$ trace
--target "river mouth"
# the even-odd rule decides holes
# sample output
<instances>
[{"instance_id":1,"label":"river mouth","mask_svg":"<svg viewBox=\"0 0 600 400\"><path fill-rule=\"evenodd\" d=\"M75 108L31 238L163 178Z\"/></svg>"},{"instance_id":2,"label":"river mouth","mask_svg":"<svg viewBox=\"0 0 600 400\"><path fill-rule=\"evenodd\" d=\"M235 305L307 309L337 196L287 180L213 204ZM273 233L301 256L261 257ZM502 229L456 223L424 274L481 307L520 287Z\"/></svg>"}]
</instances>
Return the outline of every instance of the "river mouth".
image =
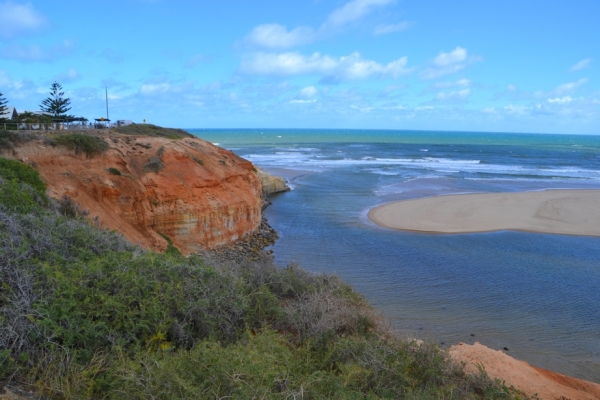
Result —
<instances>
[{"instance_id":1,"label":"river mouth","mask_svg":"<svg viewBox=\"0 0 600 400\"><path fill-rule=\"evenodd\" d=\"M319 142L230 144L232 149L261 168L288 178L292 191L273 196L265 214L280 236L272 249L279 265L296 262L303 268L314 272L335 273L352 286L387 316L395 327L407 336L430 339L445 345L479 342L494 349L509 348L507 354L537 366L590 381L600 382L600 260L600 238L508 231L440 235L397 231L377 227L366 219L367 210L386 202L461 193L514 192L554 189L600 189L600 138L561 137L553 135L518 135L443 133L432 135L410 133L402 143L403 132L372 133L370 143L350 138L342 143L337 132L323 131ZM295 132L296 139L302 138L302 132ZM310 131L311 139L318 134Z\"/></svg>"}]
</instances>

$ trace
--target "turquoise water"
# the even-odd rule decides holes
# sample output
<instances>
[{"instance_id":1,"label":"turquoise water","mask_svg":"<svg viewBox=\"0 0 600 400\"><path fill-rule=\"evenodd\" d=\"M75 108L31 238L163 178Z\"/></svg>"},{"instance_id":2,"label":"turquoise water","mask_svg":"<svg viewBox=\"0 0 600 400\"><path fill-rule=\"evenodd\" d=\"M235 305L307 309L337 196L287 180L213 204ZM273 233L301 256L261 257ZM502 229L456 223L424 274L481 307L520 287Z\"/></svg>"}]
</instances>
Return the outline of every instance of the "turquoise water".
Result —
<instances>
[{"instance_id":1,"label":"turquoise water","mask_svg":"<svg viewBox=\"0 0 600 400\"><path fill-rule=\"evenodd\" d=\"M363 294L389 318L395 327L407 335L423 337L448 345L462 341L468 343L477 341L496 349L509 348L508 354L545 368L600 382L600 238L526 233L505 231L490 233L450 235L421 234L386 230L373 225L365 216L370 208L389 201L455 193L519 191L559 188L600 189L600 136L517 134L462 132L441 132L322 130L189 130L194 134L232 150L263 168L288 178L293 190L275 197L265 213L281 237L273 247L277 261L282 264L295 261L308 270L337 274Z\"/></svg>"}]
</instances>

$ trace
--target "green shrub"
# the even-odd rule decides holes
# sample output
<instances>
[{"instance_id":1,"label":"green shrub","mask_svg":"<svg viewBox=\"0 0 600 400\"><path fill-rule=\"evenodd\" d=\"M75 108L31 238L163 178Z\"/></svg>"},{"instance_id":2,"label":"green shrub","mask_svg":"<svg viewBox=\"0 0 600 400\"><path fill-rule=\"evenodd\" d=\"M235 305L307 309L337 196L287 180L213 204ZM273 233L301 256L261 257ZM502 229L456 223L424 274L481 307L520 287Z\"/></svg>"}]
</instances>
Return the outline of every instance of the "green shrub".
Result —
<instances>
[{"instance_id":1,"label":"green shrub","mask_svg":"<svg viewBox=\"0 0 600 400\"><path fill-rule=\"evenodd\" d=\"M82 209L81 205L73 200L71 197L65 194L60 200L53 200L55 210L61 215L68 218L77 219L81 219L87 217L90 213L86 210Z\"/></svg>"},{"instance_id":2,"label":"green shrub","mask_svg":"<svg viewBox=\"0 0 600 400\"><path fill-rule=\"evenodd\" d=\"M0 205L0 373L0 380L13 376L19 381L34 384L48 398L124 398L184 398L324 398L501 399L526 398L483 375L469 375L450 363L445 352L436 345L408 343L397 338L381 324L381 318L358 293L334 276L310 274L293 265L281 269L266 254L253 261L224 263L195 255L183 258L174 251L166 255L142 251L112 232L99 230L84 219L61 216L50 211L20 214ZM8 183L16 193L39 192L16 177Z\"/></svg>"},{"instance_id":3,"label":"green shrub","mask_svg":"<svg viewBox=\"0 0 600 400\"><path fill-rule=\"evenodd\" d=\"M78 154L83 153L90 157L105 152L109 147L107 142L98 137L86 134L75 133L73 134L68 134L58 135L51 137L51 144L54 145L64 146L74 151Z\"/></svg>"},{"instance_id":4,"label":"green shrub","mask_svg":"<svg viewBox=\"0 0 600 400\"><path fill-rule=\"evenodd\" d=\"M46 184L40 177L37 171L29 165L23 163L12 159L8 159L0 157L0 176L8 181L15 180L20 183L26 183L34 189L40 192L45 192L46 188Z\"/></svg>"},{"instance_id":5,"label":"green shrub","mask_svg":"<svg viewBox=\"0 0 600 400\"><path fill-rule=\"evenodd\" d=\"M45 192L46 186L40 177L38 172L30 166L15 160L0 158L0 203L8 209L21 214L42 210L49 202Z\"/></svg>"},{"instance_id":6,"label":"green shrub","mask_svg":"<svg viewBox=\"0 0 600 400\"><path fill-rule=\"evenodd\" d=\"M168 244L168 246L165 252L165 254L173 256L181 256L181 254L178 249L174 246L171 239L166 235L160 232L157 233L166 240Z\"/></svg>"},{"instance_id":7,"label":"green shrub","mask_svg":"<svg viewBox=\"0 0 600 400\"><path fill-rule=\"evenodd\" d=\"M162 161L162 156L164 152L164 147L160 147L157 152L156 156L149 159L144 166L144 170L148 172L152 172L157 173L164 168L164 165Z\"/></svg>"},{"instance_id":8,"label":"green shrub","mask_svg":"<svg viewBox=\"0 0 600 400\"><path fill-rule=\"evenodd\" d=\"M200 159L196 157L192 157L192 159L200 165L203 166L204 164L203 160Z\"/></svg>"},{"instance_id":9,"label":"green shrub","mask_svg":"<svg viewBox=\"0 0 600 400\"><path fill-rule=\"evenodd\" d=\"M21 132L11 131L0 129L0 151L7 150L11 150L18 145L38 138L38 134L27 132L28 133Z\"/></svg>"},{"instance_id":10,"label":"green shrub","mask_svg":"<svg viewBox=\"0 0 600 400\"><path fill-rule=\"evenodd\" d=\"M108 167L108 172L114 175L120 176L121 175L122 175L120 171L120 170L116 169L118 168L111 167L109 169Z\"/></svg>"}]
</instances>

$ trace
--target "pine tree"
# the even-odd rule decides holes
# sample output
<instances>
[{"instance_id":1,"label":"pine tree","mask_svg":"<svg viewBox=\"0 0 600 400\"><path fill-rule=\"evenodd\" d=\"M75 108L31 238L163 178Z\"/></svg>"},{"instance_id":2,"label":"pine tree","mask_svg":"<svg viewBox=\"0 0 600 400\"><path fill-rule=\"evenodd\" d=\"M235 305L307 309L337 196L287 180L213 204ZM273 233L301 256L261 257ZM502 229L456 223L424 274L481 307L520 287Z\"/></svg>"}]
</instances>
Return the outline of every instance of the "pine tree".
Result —
<instances>
[{"instance_id":1,"label":"pine tree","mask_svg":"<svg viewBox=\"0 0 600 400\"><path fill-rule=\"evenodd\" d=\"M50 96L43 101L40 106L40 111L50 114L55 118L63 118L67 117L67 112L71 109L70 104L70 98L64 98L64 92L62 92L62 87L58 82L54 82L51 87Z\"/></svg>"},{"instance_id":2,"label":"pine tree","mask_svg":"<svg viewBox=\"0 0 600 400\"><path fill-rule=\"evenodd\" d=\"M8 103L6 99L4 98L2 93L0 93L0 121L4 121L7 119L2 117L2 115L8 111L8 109L6 106L7 102Z\"/></svg>"}]
</instances>

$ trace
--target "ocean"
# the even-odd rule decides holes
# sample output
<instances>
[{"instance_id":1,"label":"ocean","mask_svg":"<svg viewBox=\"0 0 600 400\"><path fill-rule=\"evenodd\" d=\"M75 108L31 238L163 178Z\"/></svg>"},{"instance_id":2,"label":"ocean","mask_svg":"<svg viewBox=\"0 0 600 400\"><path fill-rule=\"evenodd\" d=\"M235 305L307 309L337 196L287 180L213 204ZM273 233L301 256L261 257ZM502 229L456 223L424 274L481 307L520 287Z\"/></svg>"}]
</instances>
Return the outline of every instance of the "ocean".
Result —
<instances>
[{"instance_id":1,"label":"ocean","mask_svg":"<svg viewBox=\"0 0 600 400\"><path fill-rule=\"evenodd\" d=\"M433 340L443 345L479 342L497 350L507 348L507 354L537 366L600 383L600 238L505 231L471 234L426 234L389 230L375 226L366 216L370 208L391 201L457 193L512 192L563 188L600 189L600 136L423 131L259 129L189 129L191 133L231 150L266 170L287 178L293 191L274 196L265 213L270 223L281 235L272 249L280 266L293 262L310 271L337 274L376 306L403 335Z\"/></svg>"}]
</instances>

